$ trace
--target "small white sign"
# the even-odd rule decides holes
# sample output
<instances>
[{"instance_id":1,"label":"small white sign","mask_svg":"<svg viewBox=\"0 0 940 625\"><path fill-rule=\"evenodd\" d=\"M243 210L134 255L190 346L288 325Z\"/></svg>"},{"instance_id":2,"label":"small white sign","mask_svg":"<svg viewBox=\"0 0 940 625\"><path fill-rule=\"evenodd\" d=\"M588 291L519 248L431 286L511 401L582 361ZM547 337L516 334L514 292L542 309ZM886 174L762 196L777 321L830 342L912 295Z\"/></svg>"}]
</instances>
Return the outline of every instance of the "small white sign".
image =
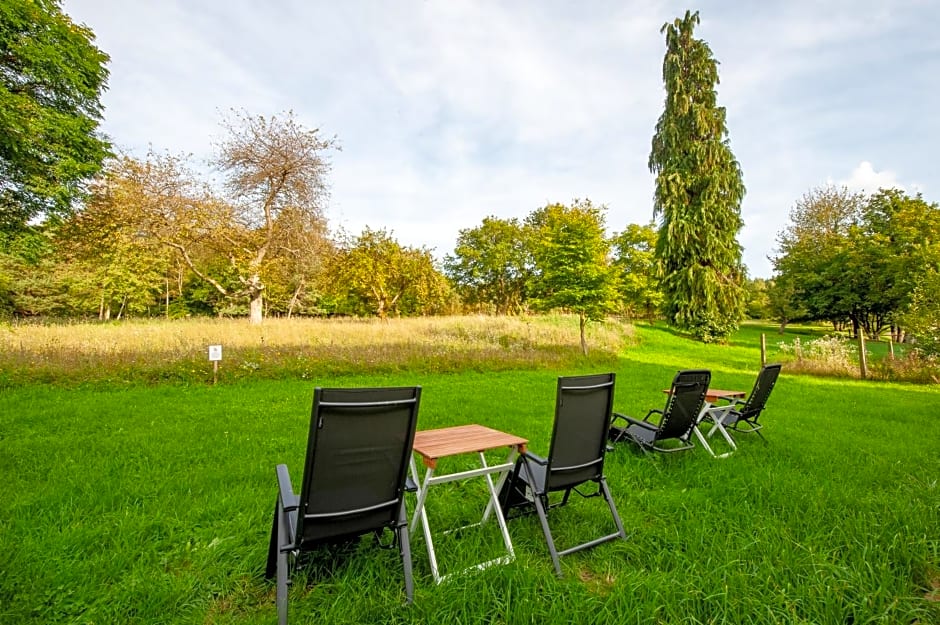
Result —
<instances>
[{"instance_id":1,"label":"small white sign","mask_svg":"<svg viewBox=\"0 0 940 625\"><path fill-rule=\"evenodd\" d=\"M222 345L210 345L208 348L209 361L222 361Z\"/></svg>"}]
</instances>

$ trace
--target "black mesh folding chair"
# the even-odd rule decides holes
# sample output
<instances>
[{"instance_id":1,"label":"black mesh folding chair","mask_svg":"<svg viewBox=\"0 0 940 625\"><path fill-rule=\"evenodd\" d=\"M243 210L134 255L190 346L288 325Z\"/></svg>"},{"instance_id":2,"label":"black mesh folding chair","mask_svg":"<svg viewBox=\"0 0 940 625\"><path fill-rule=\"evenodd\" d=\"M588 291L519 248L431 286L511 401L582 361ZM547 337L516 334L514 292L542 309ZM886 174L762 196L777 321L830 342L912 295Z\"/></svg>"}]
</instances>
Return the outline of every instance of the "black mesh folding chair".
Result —
<instances>
[{"instance_id":1,"label":"black mesh folding chair","mask_svg":"<svg viewBox=\"0 0 940 625\"><path fill-rule=\"evenodd\" d=\"M549 453L546 459L527 451L518 459L510 477L504 483L500 493L500 504L509 519L533 510L537 512L556 572L561 577L560 556L592 547L617 538L627 538L603 472L607 444L606 437L612 409L615 375L607 374L558 378L555 419ZM603 496L613 517L617 532L562 550L557 550L548 522L547 510L567 504L572 490L583 497ZM589 482L596 484L597 492L584 494L577 487ZM549 493L564 491L562 499L552 505L549 500Z\"/></svg>"},{"instance_id":2,"label":"black mesh folding chair","mask_svg":"<svg viewBox=\"0 0 940 625\"><path fill-rule=\"evenodd\" d=\"M758 423L758 419L764 409L781 371L781 364L768 364L763 366L758 375L753 388L746 400L736 399L726 410L716 409L710 412L709 416L713 424L708 436L719 430L728 439L727 429L745 433L755 433L766 441L760 431L763 426Z\"/></svg>"},{"instance_id":3,"label":"black mesh folding chair","mask_svg":"<svg viewBox=\"0 0 940 625\"><path fill-rule=\"evenodd\" d=\"M287 624L287 593L290 572L299 554L325 544L344 542L371 532L376 533L376 543L386 528L392 532L403 562L406 597L409 603L413 597L412 567L405 504L407 468L413 444L421 390L419 386L398 388L315 389L304 471L299 498L293 491L286 464L276 466L279 489L269 547L265 578L276 577L276 600L279 624Z\"/></svg>"},{"instance_id":4,"label":"black mesh folding chair","mask_svg":"<svg viewBox=\"0 0 940 625\"><path fill-rule=\"evenodd\" d=\"M615 413L609 432L609 439L613 442L629 441L637 445L644 451L676 452L693 448L691 434L701 415L711 375L709 370L685 370L677 373L669 390L664 410L651 409L643 420ZM657 423L652 421L653 415L661 415ZM663 441L678 441L678 444L672 443L663 446Z\"/></svg>"}]
</instances>

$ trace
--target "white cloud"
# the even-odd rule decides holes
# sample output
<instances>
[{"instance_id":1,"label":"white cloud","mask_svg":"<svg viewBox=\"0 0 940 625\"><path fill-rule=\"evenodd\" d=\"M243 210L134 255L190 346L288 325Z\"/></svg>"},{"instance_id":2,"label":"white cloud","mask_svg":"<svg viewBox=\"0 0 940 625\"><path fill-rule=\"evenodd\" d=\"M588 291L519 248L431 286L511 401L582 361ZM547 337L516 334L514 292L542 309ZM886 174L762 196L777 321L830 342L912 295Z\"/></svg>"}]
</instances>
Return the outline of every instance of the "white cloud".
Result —
<instances>
[{"instance_id":1,"label":"white cloud","mask_svg":"<svg viewBox=\"0 0 940 625\"><path fill-rule=\"evenodd\" d=\"M904 191L906 187L898 182L896 173L888 170L880 171L876 171L871 163L867 161L862 161L851 173L848 179L839 181L839 186L844 186L852 190L860 191L869 194L876 192L882 188L889 189L894 188Z\"/></svg>"},{"instance_id":2,"label":"white cloud","mask_svg":"<svg viewBox=\"0 0 940 625\"><path fill-rule=\"evenodd\" d=\"M234 107L268 115L292 108L301 122L338 137L343 150L333 157L331 220L357 234L363 225L392 230L404 244L433 246L440 257L452 250L459 229L478 225L484 216L521 217L545 203L586 197L609 206L608 223L611 231L652 218L652 178L647 169L650 140L663 103L661 24L685 13L678 0L641 1L601 0L592 3L404 0L400 2L273 0L262 5L250 0L210 1L63 0L64 11L90 26L112 59L104 128L119 145L141 154L147 147L208 157L222 111ZM727 109L731 145L743 169L748 192L741 209L746 226L740 237L751 276L770 275L769 253L794 201L849 163L863 163L846 180L861 186L936 180L932 157L940 137L940 117L932 110L939 96L940 52L932 27L940 16L940 7L920 0L836 0L824 3L796 0L785 3L706 3L697 35L707 40L720 63L719 103ZM879 172L864 162L891 163L891 170Z\"/></svg>"}]
</instances>

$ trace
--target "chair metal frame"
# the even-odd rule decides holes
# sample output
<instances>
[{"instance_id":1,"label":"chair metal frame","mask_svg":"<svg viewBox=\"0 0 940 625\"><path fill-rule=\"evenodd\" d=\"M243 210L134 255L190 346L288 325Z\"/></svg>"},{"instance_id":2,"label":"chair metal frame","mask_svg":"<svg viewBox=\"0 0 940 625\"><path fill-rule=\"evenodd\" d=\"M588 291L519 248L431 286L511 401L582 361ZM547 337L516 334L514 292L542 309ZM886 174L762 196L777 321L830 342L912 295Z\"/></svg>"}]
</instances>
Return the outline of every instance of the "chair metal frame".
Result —
<instances>
[{"instance_id":1,"label":"chair metal frame","mask_svg":"<svg viewBox=\"0 0 940 625\"><path fill-rule=\"evenodd\" d=\"M560 557L610 541L627 537L604 474L604 461L607 448L606 434L609 427L612 410L615 373L582 376L560 377L557 384L555 419L548 458L543 458L528 451L519 457L510 479L506 481L500 495L500 502L508 519L533 510L537 513L557 576L562 576ZM565 549L558 550L548 522L548 509L567 505L572 490L584 498L603 496L618 531ZM586 397L593 394L604 394L600 408L594 413L585 414L578 406L578 400L587 401ZM585 494L577 488L588 482L597 484L597 492ZM550 493L562 491L564 495L560 502L550 503L549 498ZM575 448L580 441L585 449ZM576 464L567 464L572 458Z\"/></svg>"},{"instance_id":2,"label":"chair metal frame","mask_svg":"<svg viewBox=\"0 0 940 625\"><path fill-rule=\"evenodd\" d=\"M642 420L614 412L609 435L611 442L616 443L626 440L635 444L644 452L654 451L670 453L692 449L694 445L691 437L701 417L707 390L710 383L711 375L710 370L685 370L677 372L672 382L664 410L651 409ZM678 440L681 444L677 446L666 447L659 444L663 440ZM658 423L651 422L651 416L659 414L660 418ZM627 424L623 426L613 425L618 421L623 421Z\"/></svg>"},{"instance_id":3,"label":"chair metal frame","mask_svg":"<svg viewBox=\"0 0 940 625\"><path fill-rule=\"evenodd\" d=\"M782 368L781 363L764 364L758 374L753 389L745 400L733 399L729 405L713 408L706 417L714 423L706 436L710 437L716 432L720 432L727 440L731 439L728 430L744 433L756 433L765 443L766 441L761 431L763 424L758 423L758 419L766 406L767 401L775 386ZM743 423L747 427L741 427Z\"/></svg>"}]
</instances>

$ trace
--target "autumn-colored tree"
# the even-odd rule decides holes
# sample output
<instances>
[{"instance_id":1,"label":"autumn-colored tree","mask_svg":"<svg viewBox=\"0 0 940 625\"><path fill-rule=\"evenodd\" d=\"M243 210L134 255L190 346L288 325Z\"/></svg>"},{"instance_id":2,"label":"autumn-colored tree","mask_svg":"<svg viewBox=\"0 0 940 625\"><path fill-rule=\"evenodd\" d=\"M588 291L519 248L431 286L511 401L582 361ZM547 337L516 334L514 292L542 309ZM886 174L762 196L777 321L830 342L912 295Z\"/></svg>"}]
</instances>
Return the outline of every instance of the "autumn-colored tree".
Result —
<instances>
[{"instance_id":1,"label":"autumn-colored tree","mask_svg":"<svg viewBox=\"0 0 940 625\"><path fill-rule=\"evenodd\" d=\"M366 228L362 233L341 247L332 260L328 269L332 293L343 302L341 311L356 314L374 314L381 318L401 314L434 314L443 310L449 298L449 288L445 278L436 268L429 250L402 246L386 231Z\"/></svg>"},{"instance_id":2,"label":"autumn-colored tree","mask_svg":"<svg viewBox=\"0 0 940 625\"><path fill-rule=\"evenodd\" d=\"M331 167L326 155L336 144L335 138L322 138L318 129L309 129L300 124L291 111L280 117L267 117L236 112L222 122L227 134L219 145L219 153L215 162L225 177L226 188L231 196L235 219L243 231L251 234L244 242L231 241L241 256L239 278L249 302L251 323L260 323L263 317L262 297L265 287L262 278L262 270L266 260L277 251L294 256L315 254L317 250L283 236L285 229L277 227L286 223L307 225L322 220L327 193L327 176Z\"/></svg>"},{"instance_id":3,"label":"autumn-colored tree","mask_svg":"<svg viewBox=\"0 0 940 625\"><path fill-rule=\"evenodd\" d=\"M56 231L56 244L62 261L68 264L68 272L81 271L86 277L84 281L98 294L98 316L100 320L109 320L117 306L116 316L119 320L126 310L133 312L144 312L151 306L162 290L167 276L170 252L155 239L145 236L142 231L138 187L125 179L104 177L92 186L84 208L69 219Z\"/></svg>"},{"instance_id":4,"label":"autumn-colored tree","mask_svg":"<svg viewBox=\"0 0 940 625\"><path fill-rule=\"evenodd\" d=\"M318 216L297 209L287 209L279 214L274 225L273 245L261 275L265 287L265 301L268 312L273 311L291 318L294 313L315 314L320 313L319 300L323 291L323 282L328 261L335 254L334 244L329 238L325 220Z\"/></svg>"}]
</instances>

